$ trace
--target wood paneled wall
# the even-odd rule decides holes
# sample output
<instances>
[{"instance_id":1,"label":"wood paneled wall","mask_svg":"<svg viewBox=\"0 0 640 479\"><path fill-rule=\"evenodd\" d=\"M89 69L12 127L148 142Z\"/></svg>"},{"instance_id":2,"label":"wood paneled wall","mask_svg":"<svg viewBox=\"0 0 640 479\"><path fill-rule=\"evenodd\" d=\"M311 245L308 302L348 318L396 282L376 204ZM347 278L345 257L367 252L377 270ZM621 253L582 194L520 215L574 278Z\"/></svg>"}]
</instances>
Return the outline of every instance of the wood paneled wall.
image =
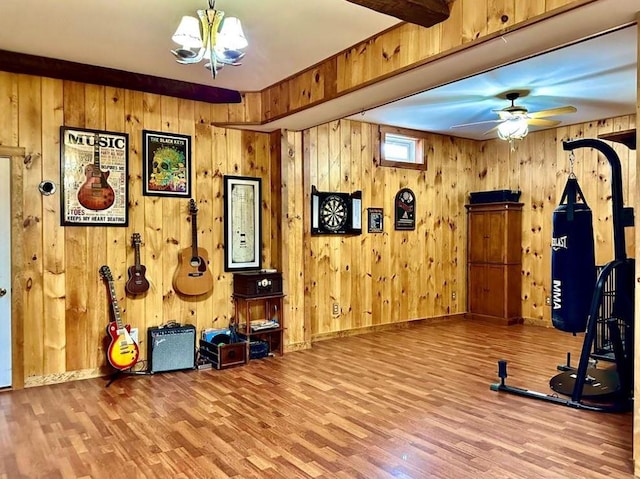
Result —
<instances>
[{"instance_id":1,"label":"wood paneled wall","mask_svg":"<svg viewBox=\"0 0 640 479\"><path fill-rule=\"evenodd\" d=\"M426 171L380 167L378 126L347 120L336 121L301 132L258 133L214 127L212 105L136 92L0 72L0 145L24 147L26 156L18 176L23 191L20 227L13 231L22 246L21 337L18 387L105 373L104 338L109 312L105 287L97 271L102 264L109 265L116 278L116 289L126 322L139 329L143 358L146 354L145 329L173 320L202 328L226 325L232 313L231 274L223 272L223 216L222 175L239 174L263 177L263 264L284 269L287 298L287 344L290 349L310 346L312 340L389 324L466 312L466 203L469 191L521 188L524 203L523 262L523 316L530 322L549 325L550 312L544 301L549 294L551 217L568 172L568 154L561 149L561 139L583 137L635 127L635 115L531 134L513 151L502 141L477 142L429 134ZM47 178L59 183L59 126L64 125L127 132L130 137L130 227L60 227L59 193L45 198L38 191L38 183ZM207 298L180 298L171 286L179 249L191 245L187 200L142 196L141 133L144 128L193 135L194 196L199 206L199 243L209 251L216 287ZM363 234L355 237L309 236L309 193L312 184L327 191L363 191ZM593 152L577 150L575 169L594 212L598 263L606 262L612 255L609 165ZM127 268L133 263L131 232L141 232L144 243L141 252L152 287L144 297L127 297L124 292ZM417 226L415 232L393 230L393 197L405 186L417 193ZM620 144L613 144L622 161L625 204L635 204L635 154ZM366 207L384 207L385 233L366 234ZM636 244L629 230L626 247L632 256ZM333 302L338 304L339 315L332 315Z\"/></svg>"},{"instance_id":2,"label":"wood paneled wall","mask_svg":"<svg viewBox=\"0 0 640 479\"><path fill-rule=\"evenodd\" d=\"M429 134L426 140L427 171L381 167L379 163L379 135L378 126L354 121L340 120L304 131L303 137L306 192L314 185L321 191L351 192L363 190L363 234L356 236L310 236L309 228L305 226L305 290L308 291L312 337L316 339L350 330L358 330L416 319L439 317L464 312L466 308L466 284L465 200L469 190L470 168L477 149L476 142ZM416 231L395 231L394 226L394 196L403 187L411 188L416 195ZM367 207L384 207L384 233L367 233ZM333 303L338 303L339 315L332 315ZM309 214L309 202L305 201L305 215Z\"/></svg>"},{"instance_id":3,"label":"wood paneled wall","mask_svg":"<svg viewBox=\"0 0 640 479\"><path fill-rule=\"evenodd\" d=\"M123 312L123 320L139 330L142 358L146 357L146 329L172 321L194 324L199 330L209 327L226 327L234 309L230 299L232 274L223 272L223 174L257 176L263 179L263 262L265 266L281 267L279 135L219 128L212 125L220 117L219 106L131 91L24 75L0 73L0 145L24 147L26 154L20 175L13 178L22 183L22 220L12 232L22 245L21 312L16 320L22 327L14 341L22 355L14 370L21 372L14 379L14 386L31 385L105 374L105 328L110 318L106 287L98 272L101 265L108 264L114 276L118 302ZM60 227L60 190L53 196L41 196L37 187L44 178L60 183L60 146L59 129L61 125L129 133L129 227ZM205 297L179 297L172 288L172 278L177 266L178 252L191 244L188 200L142 195L142 129L172 132L191 135L193 139L192 194L198 205L199 245L208 250L215 282L213 292ZM131 234L138 231L142 236L141 259L151 283L150 291L139 297L126 296L124 289L128 267L134 264Z\"/></svg>"},{"instance_id":4,"label":"wood paneled wall","mask_svg":"<svg viewBox=\"0 0 640 479\"><path fill-rule=\"evenodd\" d=\"M308 223L304 226L305 242L304 259L305 289L312 340L333 336L387 324L466 312L466 204L469 192L498 189L521 189L523 206L523 228L522 313L527 323L550 326L550 308L545 302L550 293L550 251L553 211L557 205L569 172L569 154L562 149L562 139L597 138L600 134L636 127L634 115L529 134L512 152L508 143L498 140L479 142L430 134L426 142L428 167L426 171L380 167L378 126L347 120L335 121L303 132L305 193L315 184L320 191L363 192L363 234L358 236L310 236ZM597 263L603 264L613 259L609 164L603 156L590 149L577 150L574 169L593 212ZM393 200L397 190L410 187L417 196L417 226L415 231L395 231L393 223ZM621 159L625 205L634 206L636 199L635 152L618 143L611 143ZM368 207L384 207L384 234L366 233L366 211ZM627 252L633 258L635 249L633 229L626 228ZM308 192L303 206L305 215L310 215ZM332 303L338 303L340 312L336 317L332 313Z\"/></svg>"}]
</instances>

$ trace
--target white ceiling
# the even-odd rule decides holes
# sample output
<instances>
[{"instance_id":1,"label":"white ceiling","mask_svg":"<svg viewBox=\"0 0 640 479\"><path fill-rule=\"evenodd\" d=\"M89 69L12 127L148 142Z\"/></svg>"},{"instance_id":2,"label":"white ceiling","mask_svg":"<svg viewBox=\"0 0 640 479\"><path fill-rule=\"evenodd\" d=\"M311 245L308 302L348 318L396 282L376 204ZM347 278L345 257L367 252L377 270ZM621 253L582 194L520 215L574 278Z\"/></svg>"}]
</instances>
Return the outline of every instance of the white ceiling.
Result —
<instances>
[{"instance_id":1,"label":"white ceiling","mask_svg":"<svg viewBox=\"0 0 640 479\"><path fill-rule=\"evenodd\" d=\"M494 125L451 130L450 125L495 119L493 110L508 106L508 101L496 97L510 90L529 89L529 95L516 102L533 111L571 104L578 109L577 113L555 118L567 125L636 112L636 27L605 36L600 34L634 22L636 12L640 11L640 0L598 0L581 8L526 27L372 85L368 87L268 124L250 128L266 131L282 128L298 130L339 118L350 117L373 122L486 140L482 133ZM343 0L217 0L216 7L241 20L250 45L241 67L224 67L215 81L202 64L184 66L176 63L170 51L175 45L170 39L182 15L194 15L196 9L207 7L205 0L0 0L0 49L55 58L178 80L244 91L259 91L397 23L396 19L377 13ZM558 51L558 45L568 45L599 35L597 39Z\"/></svg>"},{"instance_id":2,"label":"white ceiling","mask_svg":"<svg viewBox=\"0 0 640 479\"><path fill-rule=\"evenodd\" d=\"M377 13L344 0L217 0L215 6L227 15L240 18L249 46L241 67L225 66L215 81L203 64L179 65L169 50L178 47L171 39L183 15L196 16L196 10L208 8L208 0L0 0L0 49L54 58L178 80L243 91L259 91L399 22L398 19Z\"/></svg>"},{"instance_id":3,"label":"white ceiling","mask_svg":"<svg viewBox=\"0 0 640 479\"><path fill-rule=\"evenodd\" d=\"M497 125L494 121L499 118L495 111L511 105L504 94L511 91L519 91L523 94L514 104L526 107L529 113L569 105L577 107L578 112L547 118L560 121L565 125L635 113L637 58L637 27L633 25L604 35L498 68L416 94L352 117L374 123L386 124L479 140L497 136L495 131L485 134ZM454 128L450 126L485 121L492 122ZM537 131L540 127L530 126L528 131Z\"/></svg>"}]
</instances>

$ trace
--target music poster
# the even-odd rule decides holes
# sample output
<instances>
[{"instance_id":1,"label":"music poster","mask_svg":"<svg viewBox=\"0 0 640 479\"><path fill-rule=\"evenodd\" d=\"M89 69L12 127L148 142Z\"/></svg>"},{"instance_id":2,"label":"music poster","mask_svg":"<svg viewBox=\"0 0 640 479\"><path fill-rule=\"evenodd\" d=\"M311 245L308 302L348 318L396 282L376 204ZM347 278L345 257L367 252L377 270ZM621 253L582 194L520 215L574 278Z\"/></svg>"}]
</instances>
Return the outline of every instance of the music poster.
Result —
<instances>
[{"instance_id":1,"label":"music poster","mask_svg":"<svg viewBox=\"0 0 640 479\"><path fill-rule=\"evenodd\" d=\"M128 226L128 134L114 132L75 128L61 126L61 225L66 226Z\"/></svg>"}]
</instances>

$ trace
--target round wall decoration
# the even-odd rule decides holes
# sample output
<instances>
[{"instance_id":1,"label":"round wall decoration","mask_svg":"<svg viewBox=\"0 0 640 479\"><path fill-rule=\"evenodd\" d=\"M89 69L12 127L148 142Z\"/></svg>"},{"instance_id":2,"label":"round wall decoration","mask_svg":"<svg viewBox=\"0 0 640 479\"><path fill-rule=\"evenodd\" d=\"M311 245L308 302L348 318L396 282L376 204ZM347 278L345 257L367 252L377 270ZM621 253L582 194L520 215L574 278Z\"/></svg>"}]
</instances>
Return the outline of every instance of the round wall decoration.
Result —
<instances>
[{"instance_id":1,"label":"round wall decoration","mask_svg":"<svg viewBox=\"0 0 640 479\"><path fill-rule=\"evenodd\" d=\"M348 218L348 206L346 201L341 195L333 194L328 194L322 201L320 205L320 222L323 228L330 231L337 231L344 227Z\"/></svg>"},{"instance_id":2,"label":"round wall decoration","mask_svg":"<svg viewBox=\"0 0 640 479\"><path fill-rule=\"evenodd\" d=\"M334 192L320 192L313 185L311 196L311 233L315 235L318 234L360 234L362 229L361 222L361 192L348 193Z\"/></svg>"}]
</instances>

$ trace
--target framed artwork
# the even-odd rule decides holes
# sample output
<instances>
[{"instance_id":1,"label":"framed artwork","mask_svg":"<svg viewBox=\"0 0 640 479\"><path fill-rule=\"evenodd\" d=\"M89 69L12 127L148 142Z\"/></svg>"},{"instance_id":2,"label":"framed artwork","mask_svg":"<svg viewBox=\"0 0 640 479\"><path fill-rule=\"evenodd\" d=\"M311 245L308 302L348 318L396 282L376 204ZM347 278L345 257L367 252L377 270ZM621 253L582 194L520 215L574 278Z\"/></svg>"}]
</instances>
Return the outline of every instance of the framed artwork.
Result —
<instances>
[{"instance_id":1,"label":"framed artwork","mask_svg":"<svg viewBox=\"0 0 640 479\"><path fill-rule=\"evenodd\" d=\"M415 195L411 189L407 188L402 188L396 195L394 204L395 206L395 230L415 230Z\"/></svg>"},{"instance_id":2,"label":"framed artwork","mask_svg":"<svg viewBox=\"0 0 640 479\"><path fill-rule=\"evenodd\" d=\"M161 196L191 198L191 136L177 134L143 130L143 195L152 196Z\"/></svg>"},{"instance_id":3,"label":"framed artwork","mask_svg":"<svg viewBox=\"0 0 640 479\"><path fill-rule=\"evenodd\" d=\"M368 233L383 233L384 229L383 221L384 217L382 208L368 208Z\"/></svg>"},{"instance_id":4,"label":"framed artwork","mask_svg":"<svg viewBox=\"0 0 640 479\"><path fill-rule=\"evenodd\" d=\"M224 176L224 231L225 245L224 249L225 261L225 271L257 270L262 267L261 254L262 243L261 238L261 178L237 176Z\"/></svg>"},{"instance_id":5,"label":"framed artwork","mask_svg":"<svg viewBox=\"0 0 640 479\"><path fill-rule=\"evenodd\" d=\"M61 225L66 226L128 226L128 134L62 126L60 130L61 194Z\"/></svg>"}]
</instances>

